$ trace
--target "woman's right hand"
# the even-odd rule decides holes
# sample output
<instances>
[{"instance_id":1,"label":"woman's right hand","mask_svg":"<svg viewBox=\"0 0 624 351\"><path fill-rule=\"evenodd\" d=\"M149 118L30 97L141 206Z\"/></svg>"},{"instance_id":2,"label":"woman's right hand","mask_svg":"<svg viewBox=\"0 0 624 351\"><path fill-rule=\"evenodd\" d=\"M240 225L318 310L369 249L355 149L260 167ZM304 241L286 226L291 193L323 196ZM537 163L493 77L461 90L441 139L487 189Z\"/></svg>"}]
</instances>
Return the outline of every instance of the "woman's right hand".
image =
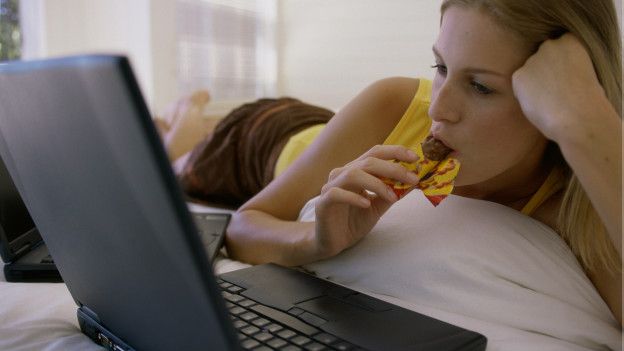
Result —
<instances>
[{"instance_id":1,"label":"woman's right hand","mask_svg":"<svg viewBox=\"0 0 624 351\"><path fill-rule=\"evenodd\" d=\"M393 160L403 161L410 163L417 161L418 157L414 152L405 147L397 145L376 145L358 158L342 167L334 169L330 172L327 183L322 187L320 198L315 207L316 218L315 243L317 255L321 258L331 257L352 246L369 233L380 218L398 199L391 188L379 178L383 177L409 184L417 184L419 180L417 176Z\"/></svg>"}]
</instances>

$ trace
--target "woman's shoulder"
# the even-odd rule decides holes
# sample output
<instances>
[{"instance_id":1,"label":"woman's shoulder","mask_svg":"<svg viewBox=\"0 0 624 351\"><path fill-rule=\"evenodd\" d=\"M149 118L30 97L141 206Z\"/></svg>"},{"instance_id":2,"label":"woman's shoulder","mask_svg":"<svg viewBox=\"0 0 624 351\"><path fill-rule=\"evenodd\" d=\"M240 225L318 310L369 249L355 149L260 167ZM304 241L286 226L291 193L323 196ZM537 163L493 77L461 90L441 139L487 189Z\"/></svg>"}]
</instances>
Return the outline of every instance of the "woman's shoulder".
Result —
<instances>
[{"instance_id":1,"label":"woman's shoulder","mask_svg":"<svg viewBox=\"0 0 624 351\"><path fill-rule=\"evenodd\" d=\"M338 119L343 121L352 128L359 125L367 132L376 135L373 139L377 143L382 143L388 135L398 123L412 102L420 86L421 80L416 78L400 77L390 77L376 80L370 84L353 99L349 104L345 105L337 115Z\"/></svg>"},{"instance_id":2,"label":"woman's shoulder","mask_svg":"<svg viewBox=\"0 0 624 351\"><path fill-rule=\"evenodd\" d=\"M383 117L371 122L380 124L384 127L392 127L384 131L383 144L404 145L410 147L423 140L426 136L430 128L430 121L428 113L431 91L431 82L425 79L398 77L392 77L377 81L370 86L379 101L376 107Z\"/></svg>"},{"instance_id":3,"label":"woman's shoulder","mask_svg":"<svg viewBox=\"0 0 624 351\"><path fill-rule=\"evenodd\" d=\"M410 104L419 88L421 83L421 79L417 78L395 76L381 79L375 81L368 86L365 91L374 96L380 105L391 106L401 106L406 107Z\"/></svg>"}]
</instances>

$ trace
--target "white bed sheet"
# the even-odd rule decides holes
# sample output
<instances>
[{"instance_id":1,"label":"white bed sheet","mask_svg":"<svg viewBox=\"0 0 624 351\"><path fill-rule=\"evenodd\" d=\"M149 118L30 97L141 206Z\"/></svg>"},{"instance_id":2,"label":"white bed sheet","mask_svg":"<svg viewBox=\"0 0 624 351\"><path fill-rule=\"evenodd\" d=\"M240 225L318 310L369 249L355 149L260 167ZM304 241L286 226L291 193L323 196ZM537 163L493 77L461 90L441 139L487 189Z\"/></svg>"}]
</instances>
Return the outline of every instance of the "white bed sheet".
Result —
<instances>
[{"instance_id":1,"label":"white bed sheet","mask_svg":"<svg viewBox=\"0 0 624 351\"><path fill-rule=\"evenodd\" d=\"M50 351L105 350L92 342L80 332L76 318L76 306L64 284L60 283L8 283L4 280L4 276L0 273L0 350L13 351L41 350ZM218 274L250 266L239 262L230 260L224 257L219 257L215 264L214 271ZM192 211L224 211L217 209L195 205L190 205ZM372 294L383 300L400 305L402 301L398 301L386 295ZM420 308L421 313L436 315L436 310L427 311ZM524 347L516 348L530 350L535 348L525 342ZM409 309L420 310L411 305L404 305ZM476 326L469 322L465 327L471 328ZM444 319L442 315L437 315L439 319Z\"/></svg>"},{"instance_id":2,"label":"white bed sheet","mask_svg":"<svg viewBox=\"0 0 624 351\"><path fill-rule=\"evenodd\" d=\"M80 331L76 317L76 306L65 284L61 283L14 283L6 282L4 275L0 272L0 351L78 351L105 350L93 342ZM219 274L249 266L220 256L215 265L214 270ZM190 204L190 210L195 211L229 212L228 210L218 209L194 204Z\"/></svg>"},{"instance_id":3,"label":"white bed sheet","mask_svg":"<svg viewBox=\"0 0 624 351\"><path fill-rule=\"evenodd\" d=\"M76 317L76 306L65 284L61 283L10 283L5 281L4 275L0 274L0 350L7 351L45 351L104 350L80 332ZM224 258L220 258L215 265L215 272L222 273L249 266L242 263Z\"/></svg>"}]
</instances>

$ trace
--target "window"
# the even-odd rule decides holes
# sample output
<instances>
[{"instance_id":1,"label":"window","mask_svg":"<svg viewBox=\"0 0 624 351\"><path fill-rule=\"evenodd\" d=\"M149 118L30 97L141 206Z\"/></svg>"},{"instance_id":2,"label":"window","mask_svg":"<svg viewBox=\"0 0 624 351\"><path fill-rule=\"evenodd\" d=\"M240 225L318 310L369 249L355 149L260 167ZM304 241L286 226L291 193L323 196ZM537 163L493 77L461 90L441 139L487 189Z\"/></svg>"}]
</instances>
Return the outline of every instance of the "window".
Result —
<instances>
[{"instance_id":1,"label":"window","mask_svg":"<svg viewBox=\"0 0 624 351\"><path fill-rule=\"evenodd\" d=\"M275 40L276 15L277 9L276 0L177 0L178 78L179 92L186 93L202 88L208 88L214 102L230 102L234 104L264 96L274 95L277 83L277 58Z\"/></svg>"},{"instance_id":2,"label":"window","mask_svg":"<svg viewBox=\"0 0 624 351\"><path fill-rule=\"evenodd\" d=\"M21 34L19 24L18 8L19 0L0 0L0 61L19 59L21 54Z\"/></svg>"}]
</instances>

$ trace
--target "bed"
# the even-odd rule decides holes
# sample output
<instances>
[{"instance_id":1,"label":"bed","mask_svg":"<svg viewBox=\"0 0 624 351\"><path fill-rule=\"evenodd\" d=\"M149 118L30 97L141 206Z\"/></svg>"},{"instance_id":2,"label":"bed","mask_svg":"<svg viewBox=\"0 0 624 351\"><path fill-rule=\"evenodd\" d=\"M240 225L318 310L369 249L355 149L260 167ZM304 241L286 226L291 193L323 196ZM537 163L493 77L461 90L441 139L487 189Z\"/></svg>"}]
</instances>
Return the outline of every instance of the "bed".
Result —
<instances>
[{"instance_id":1,"label":"bed","mask_svg":"<svg viewBox=\"0 0 624 351\"><path fill-rule=\"evenodd\" d=\"M76 306L65 284L59 283L7 283L2 275L0 283L0 350L7 351L21 351L40 350L44 351L105 350L81 333L76 318ZM246 264L222 258L215 264L215 271L221 273L246 267Z\"/></svg>"},{"instance_id":2,"label":"bed","mask_svg":"<svg viewBox=\"0 0 624 351\"><path fill-rule=\"evenodd\" d=\"M332 259L304 266L307 271L386 301L483 334L488 337L488 351L561 350L619 350L621 346L621 331L581 270L565 243L542 224L503 206L488 202L450 195L443 205L434 209L421 194L414 192L390 209L373 231L359 244ZM7 283L2 275L0 283L0 350L14 351L37 350L52 351L103 350L80 332L76 319L76 306L64 284L32 283ZM471 236L472 247L466 249L464 241L451 244L458 224L447 220L441 232L425 231L432 234L414 235L414 231L397 229L396 223L415 211L423 214L419 221L427 228L442 225L433 214L446 215L457 212L458 207L464 210L454 219L463 225L461 234ZM220 255L213 269L218 274L249 266ZM190 205L192 211L224 211L203 206ZM454 256L452 265L443 266L438 258ZM415 256L409 247L426 247ZM403 281L404 289L391 288L396 281ZM499 221L484 220L493 213ZM302 220L310 220L314 213L308 213Z\"/></svg>"},{"instance_id":3,"label":"bed","mask_svg":"<svg viewBox=\"0 0 624 351\"><path fill-rule=\"evenodd\" d=\"M451 196L436 209L418 192L412 192L389 210L370 234L353 248L332 259L305 266L307 271L386 301L483 334L488 337L488 351L561 350L613 350L621 348L621 330L609 313L608 309L578 265L575 258L561 238L542 224L506 207L484 201ZM0 273L0 350L13 351L41 350L50 351L104 350L81 333L76 318L76 306L64 283L8 283ZM213 270L218 274L243 268L248 265L219 256ZM304 209L301 220L314 220L314 203L310 202ZM230 211L212 207L189 204L191 211ZM471 240L455 241L458 233ZM396 289L396 281L403 285L403 289ZM176 162L178 171L184 162ZM414 224L421 230L415 235Z\"/></svg>"},{"instance_id":4,"label":"bed","mask_svg":"<svg viewBox=\"0 0 624 351\"><path fill-rule=\"evenodd\" d=\"M76 306L65 284L59 283L7 283L2 275L0 283L0 350L7 351L13 351L40 350L45 351L104 350L80 332L76 318ZM221 257L215 265L215 271L222 273L247 266L244 264Z\"/></svg>"},{"instance_id":5,"label":"bed","mask_svg":"<svg viewBox=\"0 0 624 351\"><path fill-rule=\"evenodd\" d=\"M0 273L0 350L7 351L28 351L32 350L53 351L74 351L105 350L93 342L80 331L76 317L76 306L65 284L61 283L14 283L6 282L4 275ZM228 259L221 255L215 261L214 269L218 274L249 266L242 263ZM230 212L226 210L193 204L188 204L192 211Z\"/></svg>"}]
</instances>

